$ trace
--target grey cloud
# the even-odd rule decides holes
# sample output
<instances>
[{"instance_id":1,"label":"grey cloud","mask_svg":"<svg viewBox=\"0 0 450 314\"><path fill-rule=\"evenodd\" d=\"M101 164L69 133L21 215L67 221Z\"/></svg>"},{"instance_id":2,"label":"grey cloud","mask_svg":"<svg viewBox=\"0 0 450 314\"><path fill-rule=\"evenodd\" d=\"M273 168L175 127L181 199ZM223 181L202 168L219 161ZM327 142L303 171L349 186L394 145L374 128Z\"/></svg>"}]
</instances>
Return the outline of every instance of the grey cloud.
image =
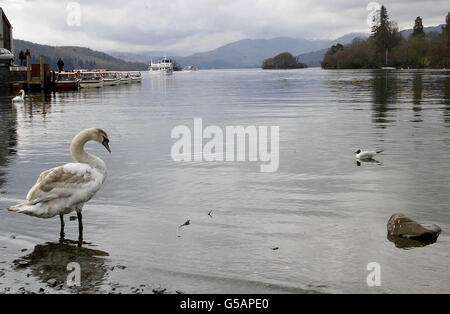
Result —
<instances>
[{"instance_id":1,"label":"grey cloud","mask_svg":"<svg viewBox=\"0 0 450 314\"><path fill-rule=\"evenodd\" d=\"M16 37L37 42L58 45L85 45L94 49L131 51L175 48L179 50L198 51L210 50L233 40L245 38L269 38L282 36L312 38L335 38L349 32L368 32L369 28L366 23L368 1L354 0L341 1L285 0L149 0L99 0L95 1L79 0L82 15L80 27L69 27L66 22L68 1L52 0L3 0L2 5L13 24ZM411 27L416 16L421 15L425 25L434 25L444 22L448 7L448 0L419 1L415 0L384 1L392 19L398 22L400 28Z\"/></svg>"}]
</instances>

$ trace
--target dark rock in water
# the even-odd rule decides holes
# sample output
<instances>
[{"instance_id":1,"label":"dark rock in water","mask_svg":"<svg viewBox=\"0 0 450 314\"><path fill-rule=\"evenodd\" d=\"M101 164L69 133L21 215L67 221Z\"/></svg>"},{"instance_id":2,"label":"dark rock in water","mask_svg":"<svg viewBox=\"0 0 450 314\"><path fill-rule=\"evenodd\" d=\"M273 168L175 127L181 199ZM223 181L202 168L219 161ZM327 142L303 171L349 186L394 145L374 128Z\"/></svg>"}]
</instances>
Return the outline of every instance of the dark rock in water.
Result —
<instances>
[{"instance_id":1,"label":"dark rock in water","mask_svg":"<svg viewBox=\"0 0 450 314\"><path fill-rule=\"evenodd\" d=\"M440 227L434 224L421 224L402 214L393 214L387 224L387 236L389 240L395 243L397 247L403 248L424 246L436 242L437 239L441 231Z\"/></svg>"}]
</instances>

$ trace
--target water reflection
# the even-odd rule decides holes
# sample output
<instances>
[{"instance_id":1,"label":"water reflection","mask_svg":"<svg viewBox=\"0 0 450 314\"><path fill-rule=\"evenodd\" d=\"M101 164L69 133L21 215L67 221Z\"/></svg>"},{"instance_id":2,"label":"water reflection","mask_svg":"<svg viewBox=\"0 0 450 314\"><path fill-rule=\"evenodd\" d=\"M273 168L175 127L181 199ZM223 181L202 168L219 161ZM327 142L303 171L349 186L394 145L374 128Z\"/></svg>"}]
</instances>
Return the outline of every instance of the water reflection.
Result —
<instances>
[{"instance_id":1,"label":"water reflection","mask_svg":"<svg viewBox=\"0 0 450 314\"><path fill-rule=\"evenodd\" d=\"M372 78L373 112L372 122L377 124L377 128L386 128L386 124L395 121L388 119L394 115L389 113L390 111L394 111L397 109L390 105L396 102L397 96L397 90L398 88L397 83L396 74L392 72L383 70L383 71L372 71L373 78Z\"/></svg>"},{"instance_id":2,"label":"water reflection","mask_svg":"<svg viewBox=\"0 0 450 314\"><path fill-rule=\"evenodd\" d=\"M444 110L444 123L445 121L447 127L450 127L450 78L448 75L445 80L444 79L442 88L443 92L443 102L445 107Z\"/></svg>"},{"instance_id":3,"label":"water reflection","mask_svg":"<svg viewBox=\"0 0 450 314\"><path fill-rule=\"evenodd\" d=\"M167 96L167 91L170 86L173 82L173 76L171 75L162 75L154 74L149 77L152 94L153 93L163 96Z\"/></svg>"},{"instance_id":4,"label":"water reflection","mask_svg":"<svg viewBox=\"0 0 450 314\"><path fill-rule=\"evenodd\" d=\"M414 117L413 122L422 122L421 116L422 106L421 106L423 95L423 73L419 72L421 73L416 73L414 74L412 90L413 94L413 105Z\"/></svg>"},{"instance_id":5,"label":"water reflection","mask_svg":"<svg viewBox=\"0 0 450 314\"><path fill-rule=\"evenodd\" d=\"M369 164L373 164L382 165L382 162L379 161L375 159L368 159L364 160L358 160L357 159L356 164L358 167L363 166L361 165L365 163Z\"/></svg>"},{"instance_id":6,"label":"water reflection","mask_svg":"<svg viewBox=\"0 0 450 314\"><path fill-rule=\"evenodd\" d=\"M5 102L1 101L0 104L0 189L5 183L4 177L5 173L5 169L8 164L10 157L16 155L17 139L17 119L16 110L14 106L9 102Z\"/></svg>"},{"instance_id":7,"label":"water reflection","mask_svg":"<svg viewBox=\"0 0 450 314\"><path fill-rule=\"evenodd\" d=\"M437 239L430 241L419 241L411 239L393 236L388 235L387 239L392 242L393 242L396 247L398 248L405 249L410 249L420 247L422 247L435 243Z\"/></svg>"},{"instance_id":8,"label":"water reflection","mask_svg":"<svg viewBox=\"0 0 450 314\"><path fill-rule=\"evenodd\" d=\"M47 121L47 116L51 111L51 103L53 99L53 95L50 93L40 92L42 93L33 93L27 95L23 104L16 104L17 109L23 112L24 116L31 120L37 116L42 117L44 123Z\"/></svg>"},{"instance_id":9,"label":"water reflection","mask_svg":"<svg viewBox=\"0 0 450 314\"><path fill-rule=\"evenodd\" d=\"M69 272L67 268L68 263L77 262L81 268L81 286L74 289L78 292L95 292L105 280L108 268L105 262L105 257L110 255L106 252L91 248L78 246L78 241L66 240L61 240L58 242L50 242L43 244L39 244L35 246L33 252L14 261L14 265L17 270L30 270L32 276L45 283L51 279L55 279L60 287L67 288L66 281ZM93 247L93 245L88 246Z\"/></svg>"}]
</instances>

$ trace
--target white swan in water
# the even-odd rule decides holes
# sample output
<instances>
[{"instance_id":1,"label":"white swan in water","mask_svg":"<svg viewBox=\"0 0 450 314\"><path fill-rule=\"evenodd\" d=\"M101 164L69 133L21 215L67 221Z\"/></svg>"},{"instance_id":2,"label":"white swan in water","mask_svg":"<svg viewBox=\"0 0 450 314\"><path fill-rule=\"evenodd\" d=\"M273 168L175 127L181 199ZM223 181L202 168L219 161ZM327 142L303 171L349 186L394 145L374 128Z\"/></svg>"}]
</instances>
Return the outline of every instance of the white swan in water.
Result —
<instances>
[{"instance_id":1,"label":"white swan in water","mask_svg":"<svg viewBox=\"0 0 450 314\"><path fill-rule=\"evenodd\" d=\"M42 218L49 218L59 215L61 223L61 237L64 237L64 220L63 215L67 214L75 210L78 217L80 246L82 241L82 216L81 212L84 204L92 198L101 187L107 175L107 169L103 160L84 151L84 145L89 141L95 141L100 143L110 152L108 135L102 130L95 128L83 130L73 138L70 147L70 152L75 162L67 164L42 172L36 183L30 190L27 195L27 201L17 205L9 207L10 211L21 213Z\"/></svg>"},{"instance_id":2,"label":"white swan in water","mask_svg":"<svg viewBox=\"0 0 450 314\"><path fill-rule=\"evenodd\" d=\"M24 102L24 97L25 93L23 89L22 88L19 92L19 94L13 98L12 97L12 102Z\"/></svg>"},{"instance_id":3,"label":"white swan in water","mask_svg":"<svg viewBox=\"0 0 450 314\"><path fill-rule=\"evenodd\" d=\"M384 150L376 151L361 151L361 149L359 149L355 152L357 160L368 160L373 159L376 155L381 153Z\"/></svg>"}]
</instances>

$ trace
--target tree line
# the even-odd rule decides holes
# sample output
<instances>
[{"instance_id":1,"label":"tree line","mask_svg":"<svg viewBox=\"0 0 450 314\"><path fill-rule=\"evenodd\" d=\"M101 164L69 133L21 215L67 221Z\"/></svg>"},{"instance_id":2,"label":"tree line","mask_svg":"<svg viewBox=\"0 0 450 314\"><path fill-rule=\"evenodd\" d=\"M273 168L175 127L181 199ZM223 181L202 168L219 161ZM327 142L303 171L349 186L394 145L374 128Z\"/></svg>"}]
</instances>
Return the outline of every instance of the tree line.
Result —
<instances>
[{"instance_id":1,"label":"tree line","mask_svg":"<svg viewBox=\"0 0 450 314\"><path fill-rule=\"evenodd\" d=\"M413 32L405 39L398 30L397 24L390 20L385 5L381 7L374 19L374 24L371 30L371 36L366 39L357 38L349 45L344 46L338 43L329 48L324 57L321 64L323 68L330 69L379 68L385 66L400 68L450 68L450 11L446 17L446 21L440 33L436 32L425 33L422 19L419 15L414 22Z\"/></svg>"}]
</instances>

